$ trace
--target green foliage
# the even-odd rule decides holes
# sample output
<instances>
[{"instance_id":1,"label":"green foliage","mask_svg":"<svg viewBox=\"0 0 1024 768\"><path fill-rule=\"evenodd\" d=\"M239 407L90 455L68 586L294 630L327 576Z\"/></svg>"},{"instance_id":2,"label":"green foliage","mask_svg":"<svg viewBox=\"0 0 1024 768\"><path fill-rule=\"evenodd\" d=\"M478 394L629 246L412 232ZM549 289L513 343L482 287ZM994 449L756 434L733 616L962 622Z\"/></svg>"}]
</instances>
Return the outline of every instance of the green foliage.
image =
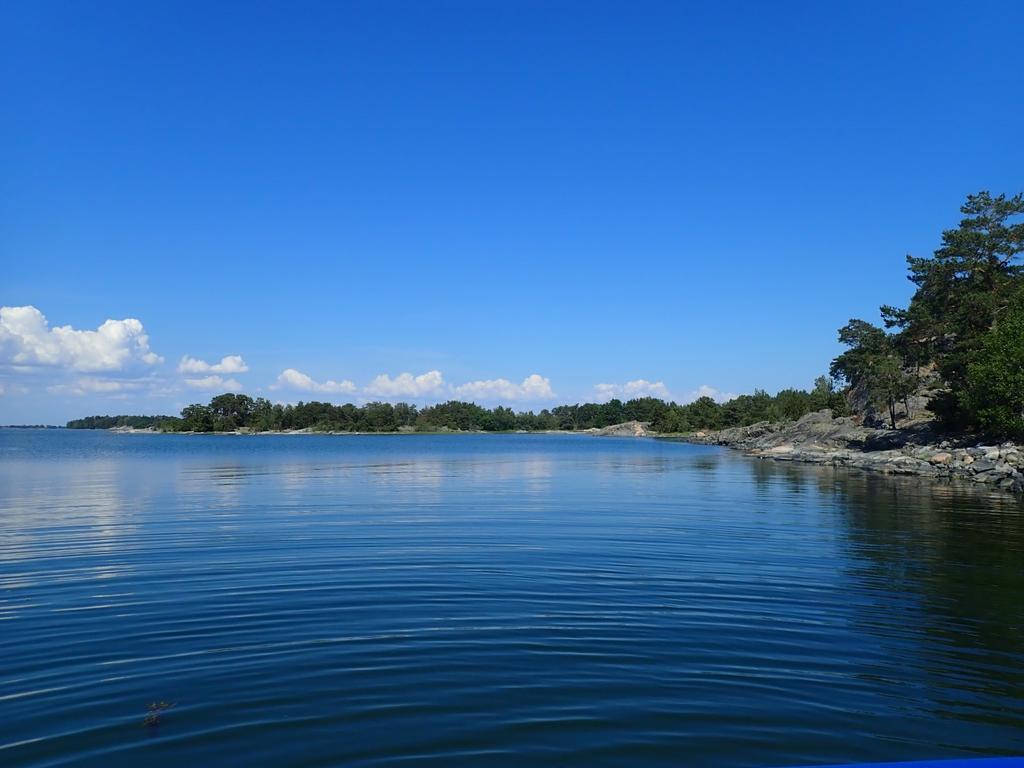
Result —
<instances>
[{"instance_id":1,"label":"green foliage","mask_svg":"<svg viewBox=\"0 0 1024 768\"><path fill-rule=\"evenodd\" d=\"M895 429L897 424L896 406L901 400L904 404L917 387L917 377L914 372L905 368L904 363L897 354L888 354L878 359L868 376L869 390L876 405L883 406L888 410L891 428Z\"/></svg>"},{"instance_id":2,"label":"green foliage","mask_svg":"<svg viewBox=\"0 0 1024 768\"><path fill-rule=\"evenodd\" d=\"M740 426L748 426L759 422L796 420L809 413L828 408L837 416L846 415L846 405L844 396L834 388L831 379L823 376L816 380L813 391L789 389L783 390L773 396L762 390L757 390L751 395L742 395L720 404L709 397L702 397L687 405L668 404L650 421L656 431L667 433L678 433L699 430L712 430Z\"/></svg>"},{"instance_id":3,"label":"green foliage","mask_svg":"<svg viewBox=\"0 0 1024 768\"><path fill-rule=\"evenodd\" d=\"M849 346L848 350L837 357L831 365L831 375L867 392L870 401L877 407L888 411L891 428L896 428L897 411L896 407L901 401L905 403L917 386L917 376L910 364L901 357L898 337L864 321L855 319L839 330L839 341Z\"/></svg>"},{"instance_id":4,"label":"green foliage","mask_svg":"<svg viewBox=\"0 0 1024 768\"><path fill-rule=\"evenodd\" d=\"M213 422L215 431L230 431L250 425L253 417L255 404L252 398L243 394L226 393L213 398L208 406Z\"/></svg>"},{"instance_id":5,"label":"green foliage","mask_svg":"<svg viewBox=\"0 0 1024 768\"><path fill-rule=\"evenodd\" d=\"M725 425L723 413L723 407L710 397L702 396L689 405L685 407L686 420L695 428L706 429L718 429Z\"/></svg>"},{"instance_id":6,"label":"green foliage","mask_svg":"<svg viewBox=\"0 0 1024 768\"><path fill-rule=\"evenodd\" d=\"M845 395L836 388L835 378L831 376L820 376L815 381L811 395L813 399L810 410L817 411L827 408L831 409L834 416L840 417L850 415Z\"/></svg>"},{"instance_id":7,"label":"green foliage","mask_svg":"<svg viewBox=\"0 0 1024 768\"><path fill-rule=\"evenodd\" d=\"M997 322L994 328L982 337L968 364L966 388L963 396L965 408L976 415L977 426L992 433L1024 438L1024 301L1019 294L1014 304Z\"/></svg>"},{"instance_id":8,"label":"green foliage","mask_svg":"<svg viewBox=\"0 0 1024 768\"><path fill-rule=\"evenodd\" d=\"M214 431L216 423L211 408L200 404L193 404L184 408L181 413L181 421L179 425L180 431L203 432L209 432Z\"/></svg>"},{"instance_id":9,"label":"green foliage","mask_svg":"<svg viewBox=\"0 0 1024 768\"><path fill-rule=\"evenodd\" d=\"M451 401L426 408L419 415L417 419L417 428L424 431L434 431L439 429L460 430L478 430L495 431L496 423L493 413L473 403L458 401Z\"/></svg>"},{"instance_id":10,"label":"green foliage","mask_svg":"<svg viewBox=\"0 0 1024 768\"><path fill-rule=\"evenodd\" d=\"M908 309L882 307L882 313L887 325L902 330L901 338L908 358L936 362L944 378L952 385L961 385L965 379L967 361L980 338L987 333L1020 285L1021 267L1016 262L1024 248L1024 221L1016 220L1024 214L1024 195L994 197L986 191L968 197L960 211L965 215L958 228L942 232L942 246L929 258L907 257L909 278L917 287Z\"/></svg>"},{"instance_id":11,"label":"green foliage","mask_svg":"<svg viewBox=\"0 0 1024 768\"><path fill-rule=\"evenodd\" d=\"M162 428L166 425L173 425L178 421L176 417L162 416L123 415L113 416L101 416L97 415L68 421L66 427L70 429L107 429L119 427L125 427L137 429Z\"/></svg>"},{"instance_id":12,"label":"green foliage","mask_svg":"<svg viewBox=\"0 0 1024 768\"><path fill-rule=\"evenodd\" d=\"M838 333L840 343L846 345L849 349L833 360L830 369L831 376L856 386L870 375L871 369L877 365L878 360L895 353L895 347L890 336L882 329L862 320L852 318Z\"/></svg>"}]
</instances>

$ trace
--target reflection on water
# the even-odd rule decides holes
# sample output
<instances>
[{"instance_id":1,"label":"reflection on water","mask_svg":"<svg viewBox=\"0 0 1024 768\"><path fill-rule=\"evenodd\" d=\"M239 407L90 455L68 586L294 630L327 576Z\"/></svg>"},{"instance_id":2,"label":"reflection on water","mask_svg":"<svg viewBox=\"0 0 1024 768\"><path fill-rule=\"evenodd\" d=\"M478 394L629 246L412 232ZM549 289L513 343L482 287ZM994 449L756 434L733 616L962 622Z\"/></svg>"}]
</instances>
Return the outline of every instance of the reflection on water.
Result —
<instances>
[{"instance_id":1,"label":"reflection on water","mask_svg":"<svg viewBox=\"0 0 1024 768\"><path fill-rule=\"evenodd\" d=\"M972 698L977 692L1007 696L998 719L1024 729L1024 581L1024 507L1017 497L967 484L934 482L919 478L895 478L869 473L754 462L753 470L761 489L782 481L796 494L807 489L833 499L844 539L844 567L860 598L855 615L865 631L892 647L890 656L899 666L901 676L912 670L922 674L915 682L940 714L953 708L968 721L979 713ZM913 655L906 652L908 636L914 639ZM913 662L921 660L921 669L916 671ZM891 614L899 609L898 622Z\"/></svg>"},{"instance_id":2,"label":"reflection on water","mask_svg":"<svg viewBox=\"0 0 1024 768\"><path fill-rule=\"evenodd\" d=\"M1019 500L973 487L753 460L720 449L652 441L541 436L201 438L0 431L0 705L0 763L5 765L238 764L382 765L413 760L434 765L665 765L766 766L1024 752L1024 516ZM157 730L141 727L147 700L178 701Z\"/></svg>"}]
</instances>

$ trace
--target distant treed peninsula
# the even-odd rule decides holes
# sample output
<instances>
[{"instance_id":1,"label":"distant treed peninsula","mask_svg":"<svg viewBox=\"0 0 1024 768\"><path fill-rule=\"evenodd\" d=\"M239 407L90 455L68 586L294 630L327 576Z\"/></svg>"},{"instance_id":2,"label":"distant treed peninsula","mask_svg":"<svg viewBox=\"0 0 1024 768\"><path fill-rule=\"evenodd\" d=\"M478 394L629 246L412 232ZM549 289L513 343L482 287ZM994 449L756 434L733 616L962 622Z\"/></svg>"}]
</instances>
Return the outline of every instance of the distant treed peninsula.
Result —
<instances>
[{"instance_id":1,"label":"distant treed peninsula","mask_svg":"<svg viewBox=\"0 0 1024 768\"><path fill-rule=\"evenodd\" d=\"M305 430L324 432L483 431L487 432L510 431L586 430L632 421L648 422L653 431L672 433L750 424L767 420L789 420L826 407L842 411L846 405L842 395L834 390L828 377L820 377L812 391L786 389L772 396L760 391L721 404L706 396L684 405L648 397L623 402L616 399L603 403L563 405L549 409L517 412L502 406L489 409L470 402L453 401L422 408L406 403L373 402L360 406L352 404L337 405L318 401L284 405L241 394L226 393L213 398L208 405L194 404L184 408L180 417L160 416L95 416L69 421L68 429L149 428L172 432L231 432L242 430L255 432Z\"/></svg>"},{"instance_id":2,"label":"distant treed peninsula","mask_svg":"<svg viewBox=\"0 0 1024 768\"><path fill-rule=\"evenodd\" d=\"M136 415L119 415L115 416L103 415L95 415L67 422L66 427L70 429L110 429L119 428L142 429L159 428L163 425L181 421L177 417L161 415L152 416Z\"/></svg>"},{"instance_id":3,"label":"distant treed peninsula","mask_svg":"<svg viewBox=\"0 0 1024 768\"><path fill-rule=\"evenodd\" d=\"M681 433L797 419L808 413L829 407L836 417L851 413L865 424L896 429L912 421L929 421L939 432L1009 438L1024 438L1024 267L1019 262L1024 249L1024 194L994 196L985 191L966 197L959 226L942 232L942 244L931 257L907 257L908 277L917 287L907 308L881 307L884 328L856 318L839 330L839 341L848 348L831 363L830 375L819 377L810 391L785 389L772 396L761 390L720 404L706 396L686 405L652 398L558 406L535 413L454 401L422 408L404 403L373 402L361 406L312 402L282 405L240 394L222 394L205 405L190 405L178 416L95 416L69 422L68 428L146 428L183 432L279 431L300 430L350 432L587 430L636 420L661 433Z\"/></svg>"}]
</instances>

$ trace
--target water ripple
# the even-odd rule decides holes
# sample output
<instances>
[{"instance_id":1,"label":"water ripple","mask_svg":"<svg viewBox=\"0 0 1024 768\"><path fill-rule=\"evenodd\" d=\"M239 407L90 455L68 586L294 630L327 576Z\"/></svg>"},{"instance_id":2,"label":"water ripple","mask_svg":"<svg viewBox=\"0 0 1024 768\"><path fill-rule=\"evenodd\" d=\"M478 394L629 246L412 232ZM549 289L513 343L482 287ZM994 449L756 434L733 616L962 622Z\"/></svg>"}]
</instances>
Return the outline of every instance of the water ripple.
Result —
<instances>
[{"instance_id":1,"label":"water ripple","mask_svg":"<svg viewBox=\"0 0 1024 768\"><path fill-rule=\"evenodd\" d=\"M107 433L0 434L0 709L0 762L6 765L252 765L660 765L756 766L1024 753L1024 514L1018 502L972 489L751 461L717 449L668 443L529 436L233 439L170 437L140 441ZM172 702L156 726L143 726L148 702Z\"/></svg>"}]
</instances>

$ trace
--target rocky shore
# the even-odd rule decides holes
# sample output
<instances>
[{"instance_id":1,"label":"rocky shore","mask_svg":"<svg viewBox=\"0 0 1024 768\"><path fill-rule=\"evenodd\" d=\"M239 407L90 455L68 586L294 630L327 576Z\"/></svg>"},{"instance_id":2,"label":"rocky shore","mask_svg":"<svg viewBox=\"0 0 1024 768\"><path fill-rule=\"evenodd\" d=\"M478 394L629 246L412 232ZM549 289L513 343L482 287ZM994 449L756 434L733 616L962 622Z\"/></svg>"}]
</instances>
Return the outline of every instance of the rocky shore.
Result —
<instances>
[{"instance_id":1,"label":"rocky shore","mask_svg":"<svg viewBox=\"0 0 1024 768\"><path fill-rule=\"evenodd\" d=\"M686 438L692 442L727 446L741 450L750 455L766 459L848 467L887 474L923 476L982 483L1019 494L1024 493L1024 446L1011 443L987 445L968 440L943 439L933 431L930 423L926 422L898 430L874 429L860 425L854 418L834 418L828 410L809 414L795 422L785 423L766 422L714 432L698 432Z\"/></svg>"},{"instance_id":2,"label":"rocky shore","mask_svg":"<svg viewBox=\"0 0 1024 768\"><path fill-rule=\"evenodd\" d=\"M622 437L647 437L656 435L650 429L649 423L637 421L631 421L613 425L602 428L594 428L581 431L586 434L591 434L599 436Z\"/></svg>"}]
</instances>

